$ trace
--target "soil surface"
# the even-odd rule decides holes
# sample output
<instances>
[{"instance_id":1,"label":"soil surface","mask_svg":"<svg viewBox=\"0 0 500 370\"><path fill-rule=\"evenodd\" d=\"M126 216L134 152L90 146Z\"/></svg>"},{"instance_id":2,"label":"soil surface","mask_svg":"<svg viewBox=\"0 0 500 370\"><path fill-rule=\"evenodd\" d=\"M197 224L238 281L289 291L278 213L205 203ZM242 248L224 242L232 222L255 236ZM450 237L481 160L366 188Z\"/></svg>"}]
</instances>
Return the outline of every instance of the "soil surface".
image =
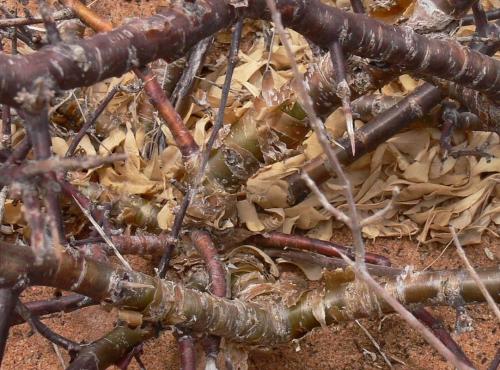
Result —
<instances>
[{"instance_id":1,"label":"soil surface","mask_svg":"<svg viewBox=\"0 0 500 370\"><path fill-rule=\"evenodd\" d=\"M388 368L373 343L355 321L315 330L294 343L272 348L253 348L248 355L249 369L373 369ZM358 320L366 328L396 369L451 369L431 347L396 315L388 315L378 320ZM455 312L453 308L444 307L429 309L436 317L442 320L460 346L479 369L487 369L500 345L500 328L487 305L469 306L467 311L473 321L473 331L462 333L455 333ZM432 264L431 269L452 269L462 267L453 247L435 246L420 246L408 239L380 239L367 243L367 251L383 254L390 258L394 265L400 267L411 265L420 270ZM12 327L2 368L6 370L21 369L54 369L63 368L52 345L37 334L33 334L27 324ZM93 341L111 330L116 316L95 305L72 313L57 314L43 321L53 329L76 341ZM148 369L179 369L179 358L175 339L171 333L165 331L160 338L145 344L142 359ZM500 239L486 236L482 245L466 247L466 252L474 267L497 266L500 255ZM23 293L23 301L29 301L54 295L54 289L35 287ZM135 269L152 273L152 263L138 257L130 257ZM349 244L351 235L345 229L335 233L333 241ZM496 257L496 261L490 261L484 251L487 247ZM132 362L130 369L138 369L137 364ZM64 360L68 362L68 357L63 353ZM203 370L203 362L198 367Z\"/></svg>"},{"instance_id":2,"label":"soil surface","mask_svg":"<svg viewBox=\"0 0 500 370\"><path fill-rule=\"evenodd\" d=\"M248 354L248 365L250 369L371 369L388 368L379 351L355 321L315 330L296 342L278 347L251 349ZM358 320L372 335L374 340L396 369L451 369L437 353L415 332L396 315L388 315L378 320ZM445 325L470 359L480 369L487 369L500 345L500 329L490 309L484 304L467 309L473 323L473 330L459 334L454 329L456 316L453 308L438 308L430 309ZM420 245L408 239L380 239L367 243L367 251L383 254L389 257L395 267L413 265L418 271L431 265L430 269L450 269L462 267L454 248L440 245ZM12 327L2 369L62 369L61 360L68 364L68 356L63 353L60 359L51 343L31 331L27 324ZM116 316L96 305L71 313L56 314L43 320L52 329L75 341L91 342L111 330ZM163 332L160 337L145 344L142 359L147 369L179 369L180 364L176 340L170 332ZM150 15L162 1L126 1L96 0L92 8L118 26L126 17ZM496 266L500 257L500 239L486 236L481 245L467 247L466 252L474 267ZM22 297L25 302L54 296L54 289L37 287L26 290ZM151 273L153 265L147 260L130 257L135 269ZM333 240L338 243L350 243L350 235L346 230L336 231ZM495 261L490 260L485 253L487 247L496 257ZM133 360L130 369L139 369ZM204 363L199 363L198 368L204 368Z\"/></svg>"}]
</instances>

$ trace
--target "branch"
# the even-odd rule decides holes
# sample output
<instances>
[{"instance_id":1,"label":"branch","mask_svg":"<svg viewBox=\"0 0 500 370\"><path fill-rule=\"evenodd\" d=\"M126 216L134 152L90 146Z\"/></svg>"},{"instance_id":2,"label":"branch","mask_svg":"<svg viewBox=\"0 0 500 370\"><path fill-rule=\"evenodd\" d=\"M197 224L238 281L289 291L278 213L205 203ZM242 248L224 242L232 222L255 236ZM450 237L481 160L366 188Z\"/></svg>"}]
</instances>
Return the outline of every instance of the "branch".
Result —
<instances>
[{"instance_id":1,"label":"branch","mask_svg":"<svg viewBox=\"0 0 500 370\"><path fill-rule=\"evenodd\" d=\"M73 291L99 301L106 300L115 306L140 311L144 321L160 321L167 325L182 325L195 331L206 332L240 342L265 344L286 342L301 336L321 323L316 319L318 310L324 310L326 324L366 317L392 312L391 306L362 283L355 281L346 282L327 290L314 290L304 294L295 306L288 308L276 302L265 306L254 303L216 297L210 294L186 288L174 282L162 280L140 273L113 267L108 264L84 259L80 254L63 252L59 258L47 258L39 265L33 265L34 255L30 249L18 245L13 246L0 241L0 288L14 284L20 274L25 274L33 285L45 285ZM387 277L384 281L385 290L396 297L402 304L449 305L459 297L466 303L484 302L484 298L473 279L464 271L436 271L432 272L408 273L403 276ZM494 268L477 272L492 296L500 300L500 269Z\"/></svg>"},{"instance_id":2,"label":"branch","mask_svg":"<svg viewBox=\"0 0 500 370\"><path fill-rule=\"evenodd\" d=\"M497 305L482 282L477 273L473 267L470 263L463 249L453 226L450 226L450 230L452 237L454 243L458 253L464 264L467 269L478 286L496 317L500 323L500 311Z\"/></svg>"},{"instance_id":3,"label":"branch","mask_svg":"<svg viewBox=\"0 0 500 370\"><path fill-rule=\"evenodd\" d=\"M135 20L120 28L73 44L62 44L48 47L26 56L0 56L0 102L13 106L31 106L26 92L31 91L34 83L44 80L54 88L68 89L92 84L110 77L120 75L136 66L143 66L152 61L161 58L171 61L184 54L194 45L202 39L233 23L236 17L236 8L220 0L205 0L195 3L178 3L145 20ZM328 47L337 38L346 52L363 57L379 59L412 70L418 70L424 74L435 75L490 94L493 99L497 99L500 89L500 62L452 42L426 38L404 27L397 27L373 20L364 15L352 14L325 5L316 0L301 2L297 0L280 0L277 5L287 25L322 47ZM270 19L263 0L250 0L247 8L243 8L243 16L255 19ZM160 46L168 44L173 46L166 48Z\"/></svg>"},{"instance_id":4,"label":"branch","mask_svg":"<svg viewBox=\"0 0 500 370\"><path fill-rule=\"evenodd\" d=\"M91 156L75 158L55 158L40 160L30 161L22 165L8 165L0 166L0 185L8 185L13 182L19 181L24 181L35 176L42 175L51 172L64 171L93 168L119 161L126 160L127 156L126 154L113 154L106 157L96 156Z\"/></svg>"},{"instance_id":5,"label":"branch","mask_svg":"<svg viewBox=\"0 0 500 370\"><path fill-rule=\"evenodd\" d=\"M147 67L137 68L144 65L136 61L138 51L135 46L130 46L133 48L128 51L128 62L135 73L144 83L144 88L152 104L157 110L166 123L185 161L193 160L199 149L193 137L172 105L170 101L166 96L160 84L151 70ZM62 3L74 11L79 18L97 32L109 32L113 29L112 24L107 22L101 18L95 13L84 5L78 0L62 0ZM98 62L102 62L101 58Z\"/></svg>"},{"instance_id":6,"label":"branch","mask_svg":"<svg viewBox=\"0 0 500 370\"><path fill-rule=\"evenodd\" d=\"M135 346L148 339L154 336L156 332L151 326L133 329L123 325L119 325L102 338L90 344L83 346L79 352L77 357L68 366L67 370L78 370L83 369L92 370L105 369L116 363L129 353Z\"/></svg>"},{"instance_id":7,"label":"branch","mask_svg":"<svg viewBox=\"0 0 500 370\"><path fill-rule=\"evenodd\" d=\"M252 236L244 241L244 243L254 244L262 247L286 249L290 248L309 251L332 257L340 257L340 252L352 259L355 257L352 249L338 244L322 240L310 238L305 236L297 235L290 235L274 231L268 233ZM370 253L366 253L365 258L365 262L371 264L383 266L391 266L390 261L385 257L381 255Z\"/></svg>"},{"instance_id":8,"label":"branch","mask_svg":"<svg viewBox=\"0 0 500 370\"><path fill-rule=\"evenodd\" d=\"M71 312L97 303L91 300L93 299L77 294L69 295L49 300L33 301L25 304L27 308L33 315L38 317L59 312ZM20 315L14 315L11 320L11 325L18 325L24 323L25 321Z\"/></svg>"},{"instance_id":9,"label":"branch","mask_svg":"<svg viewBox=\"0 0 500 370\"><path fill-rule=\"evenodd\" d=\"M39 24L44 22L42 17L25 17L21 18L16 18L0 19L0 28L4 28L22 26L28 25ZM62 9L62 10L54 12L52 16L55 21L65 20L74 18L73 12L69 9Z\"/></svg>"}]
</instances>

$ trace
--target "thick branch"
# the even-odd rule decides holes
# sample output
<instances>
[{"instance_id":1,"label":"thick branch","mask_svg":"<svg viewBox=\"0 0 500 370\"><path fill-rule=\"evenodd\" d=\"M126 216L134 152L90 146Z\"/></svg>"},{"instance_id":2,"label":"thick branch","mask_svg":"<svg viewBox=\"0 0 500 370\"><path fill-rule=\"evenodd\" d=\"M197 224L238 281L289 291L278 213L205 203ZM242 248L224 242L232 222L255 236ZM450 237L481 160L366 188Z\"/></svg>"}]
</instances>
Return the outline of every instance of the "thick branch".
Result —
<instances>
[{"instance_id":1,"label":"thick branch","mask_svg":"<svg viewBox=\"0 0 500 370\"><path fill-rule=\"evenodd\" d=\"M155 59L164 58L170 62L183 55L200 40L233 23L237 17L235 8L221 0L206 0L194 3L186 2L174 5L145 20L133 20L126 25L106 34L101 34L80 42L46 47L39 51L26 56L0 56L0 102L15 106L22 105L29 110L33 97L31 91L34 84L44 83L53 88L69 89L94 83L110 77L120 75L134 67L142 66ZM441 77L488 93L497 100L500 89L500 62L452 42L426 38L413 32L410 28L386 25L363 15L348 13L325 5L316 0L301 2L297 0L281 0L277 4L286 26L291 27L320 46L327 47L337 38L346 52L364 57L380 59L407 69ZM247 17L257 19L271 19L263 0L252 0L242 13Z\"/></svg>"},{"instance_id":2,"label":"thick branch","mask_svg":"<svg viewBox=\"0 0 500 370\"><path fill-rule=\"evenodd\" d=\"M112 267L107 264L85 259L76 254L61 253L60 260L46 258L41 265L33 266L34 255L28 248L0 243L0 288L15 283L24 273L33 285L46 285L74 291L97 300L107 300L116 306L141 311L146 321L161 321L166 324L181 324L196 331L206 332L233 340L250 343L274 343L285 342L302 335L320 324L322 314L318 315L319 310L323 312L326 324L392 312L391 307L359 281L341 282L336 286L325 290L313 290L302 296L298 304L290 308L274 303L265 306L254 303L237 300L229 300L186 288L171 281L159 280L144 274ZM466 303L482 302L484 298L473 279L464 271L438 271L440 272L408 273L397 278L392 277L385 280L385 289L403 304L444 305L454 303L459 296ZM500 301L500 268L495 268L477 272L493 298Z\"/></svg>"}]
</instances>

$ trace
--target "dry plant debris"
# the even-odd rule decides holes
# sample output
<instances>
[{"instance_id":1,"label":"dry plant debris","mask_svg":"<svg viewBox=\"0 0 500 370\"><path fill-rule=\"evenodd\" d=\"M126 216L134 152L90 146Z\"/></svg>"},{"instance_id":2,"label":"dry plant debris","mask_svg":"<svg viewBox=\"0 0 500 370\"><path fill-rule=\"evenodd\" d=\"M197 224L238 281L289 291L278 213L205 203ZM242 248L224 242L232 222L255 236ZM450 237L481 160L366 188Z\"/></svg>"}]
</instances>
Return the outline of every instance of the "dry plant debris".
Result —
<instances>
[{"instance_id":1,"label":"dry plant debris","mask_svg":"<svg viewBox=\"0 0 500 370\"><path fill-rule=\"evenodd\" d=\"M16 9L1 5L0 99L2 114L0 159L0 360L11 327L26 321L53 344L66 350L71 357L68 369L127 367L134 361L142 368L141 350L163 330L171 330L178 340L183 369L193 369L199 361L193 343L202 343L208 369L228 367L247 368L246 352L253 345L263 346L289 342L318 327L397 311L458 369L476 367L448 333L422 306L451 305L464 315L464 305L485 302L482 292L489 291L488 304L500 301L500 272L497 268L479 269L473 279L467 270L422 272L395 268L385 256L364 252L363 239L410 237L433 248L455 242L458 248L481 244L486 235L500 237L500 82L498 1L353 1L349 2L241 1L202 0L164 4L152 18L136 19L118 29L78 0L61 0L53 3L41 0L21 17ZM116 327L104 337L88 344L77 343L50 329L39 317L58 311L72 311L97 303L116 312ZM62 299L24 303L18 298L25 289L36 284L74 292ZM335 230L347 225L352 230L355 248L331 242ZM156 269L148 274L136 271L126 255L152 256L148 262ZM389 368L398 362L383 350L367 330L361 326ZM282 32L279 18L290 28ZM338 27L327 22L342 19ZM337 169L331 158L344 164Z\"/></svg>"}]
</instances>

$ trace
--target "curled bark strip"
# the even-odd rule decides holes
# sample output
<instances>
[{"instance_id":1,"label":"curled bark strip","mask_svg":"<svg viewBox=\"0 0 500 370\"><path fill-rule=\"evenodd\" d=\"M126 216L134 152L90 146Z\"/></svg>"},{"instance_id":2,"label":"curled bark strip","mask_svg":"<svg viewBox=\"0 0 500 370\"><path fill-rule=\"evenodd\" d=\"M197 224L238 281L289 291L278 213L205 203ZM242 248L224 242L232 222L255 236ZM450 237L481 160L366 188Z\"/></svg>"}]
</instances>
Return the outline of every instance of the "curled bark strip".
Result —
<instances>
[{"instance_id":1,"label":"curled bark strip","mask_svg":"<svg viewBox=\"0 0 500 370\"><path fill-rule=\"evenodd\" d=\"M53 88L69 89L94 83L110 77L120 75L134 67L144 66L150 61L161 58L171 61L184 54L200 40L233 23L237 17L235 8L221 0L205 0L194 3L177 3L153 16L143 20L136 19L121 27L107 33L97 35L89 39L69 44L64 43L46 47L39 51L26 56L0 56L0 102L14 106L30 107L30 97L33 84L44 81ZM327 47L337 38L346 52L363 57L381 59L406 69L441 77L490 94L497 100L500 89L500 62L452 42L426 38L413 32L410 28L390 26L363 15L348 13L325 5L316 0L301 2L297 0L281 0L276 4L286 26L292 28L320 46ZM271 19L264 0L252 0L242 11L244 16L255 19ZM171 45L167 49L160 45Z\"/></svg>"},{"instance_id":2,"label":"curled bark strip","mask_svg":"<svg viewBox=\"0 0 500 370\"><path fill-rule=\"evenodd\" d=\"M304 236L286 234L278 232L270 232L262 235L255 235L244 241L247 243L252 243L262 247L275 248L290 248L310 251L332 257L340 257L339 250L353 260L354 254L352 249L332 242L309 238ZM386 257L371 253L366 253L365 262L376 265L387 266L392 265Z\"/></svg>"},{"instance_id":3,"label":"curled bark strip","mask_svg":"<svg viewBox=\"0 0 500 370\"><path fill-rule=\"evenodd\" d=\"M474 367L474 366L470 360L463 351L450 334L446 329L441 321L433 317L433 315L423 307L419 307L411 311L414 316L420 321L430 328L436 337L449 349L455 354L458 358L469 366Z\"/></svg>"},{"instance_id":4,"label":"curled bark strip","mask_svg":"<svg viewBox=\"0 0 500 370\"><path fill-rule=\"evenodd\" d=\"M265 305L216 297L211 294L189 289L170 281L160 280L141 273L116 268L107 264L84 259L79 254L63 252L59 258L46 258L41 265L33 265L34 255L29 249L0 242L0 288L11 285L17 281L20 274L26 274L32 284L52 286L86 295L97 300L106 300L118 307L141 311L145 321L161 321L166 324L180 325L193 330L212 334L247 343L282 343L302 335L320 324L316 318L318 308L324 310L326 324L332 324L337 322L378 315L382 312L392 312L391 306L360 281L343 282L334 288L320 291L314 290L304 294L295 306L288 308L278 303ZM384 281L384 289L404 305L419 303L423 305L447 305L459 298L466 303L484 302L484 298L473 279L464 271L435 271L418 273L408 272L396 278L388 276ZM478 271L479 276L492 296L500 301L500 268Z\"/></svg>"},{"instance_id":5,"label":"curled bark strip","mask_svg":"<svg viewBox=\"0 0 500 370\"><path fill-rule=\"evenodd\" d=\"M349 265L341 258L333 257L328 257L320 254L308 252L297 251L290 249L285 250L279 249L269 249L267 248L263 251L270 256L276 258L280 257L292 261L301 261L329 269L345 268ZM371 275L378 276L399 276L403 271L402 269L380 265L376 265L367 263L366 266L367 270Z\"/></svg>"}]
</instances>

